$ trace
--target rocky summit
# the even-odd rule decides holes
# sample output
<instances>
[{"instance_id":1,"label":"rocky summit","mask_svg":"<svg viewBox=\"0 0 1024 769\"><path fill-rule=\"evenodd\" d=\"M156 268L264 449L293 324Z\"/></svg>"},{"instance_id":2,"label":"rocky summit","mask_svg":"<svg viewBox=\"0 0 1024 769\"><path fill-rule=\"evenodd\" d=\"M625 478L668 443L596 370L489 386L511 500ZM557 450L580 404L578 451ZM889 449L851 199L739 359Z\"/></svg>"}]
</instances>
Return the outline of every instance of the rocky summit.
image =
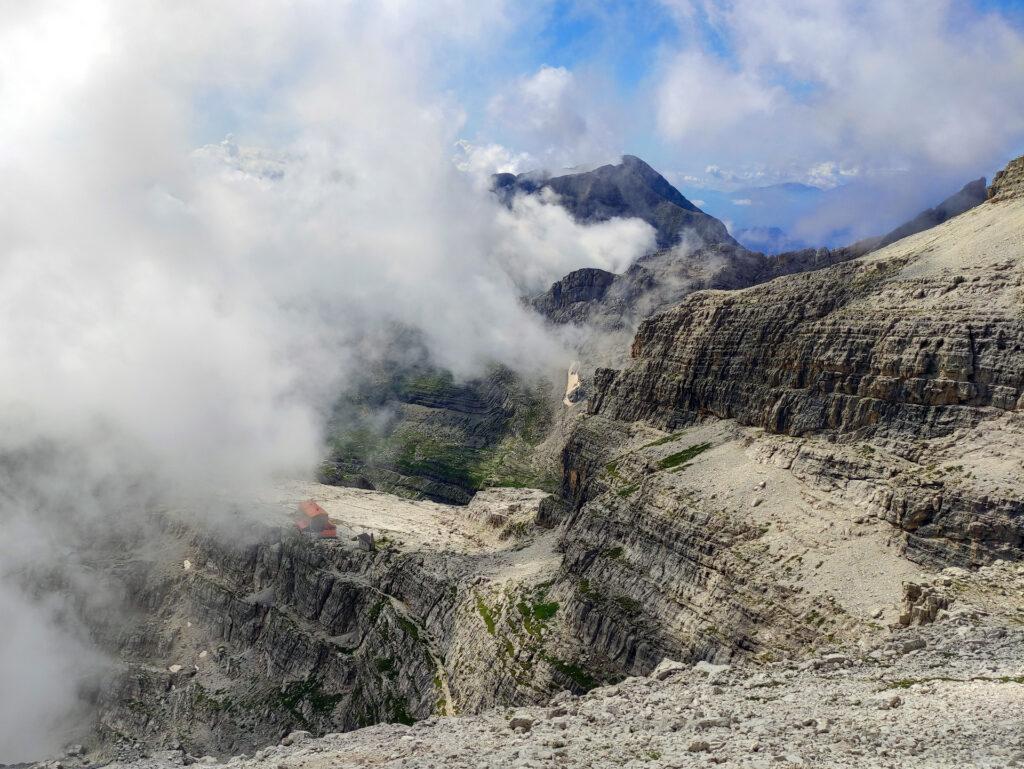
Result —
<instances>
[{"instance_id":1,"label":"rocky summit","mask_svg":"<svg viewBox=\"0 0 1024 769\"><path fill-rule=\"evenodd\" d=\"M689 233L705 242L736 244L723 223L703 211L687 199L662 176L641 159L627 154L618 164L604 165L590 171L553 175L530 173L515 175L507 173L495 175L493 182L496 193L506 201L516 194L533 194L545 189L555 193L562 204L579 222L602 221L617 217L637 217L655 228L658 245L663 248L676 245Z\"/></svg>"}]
</instances>

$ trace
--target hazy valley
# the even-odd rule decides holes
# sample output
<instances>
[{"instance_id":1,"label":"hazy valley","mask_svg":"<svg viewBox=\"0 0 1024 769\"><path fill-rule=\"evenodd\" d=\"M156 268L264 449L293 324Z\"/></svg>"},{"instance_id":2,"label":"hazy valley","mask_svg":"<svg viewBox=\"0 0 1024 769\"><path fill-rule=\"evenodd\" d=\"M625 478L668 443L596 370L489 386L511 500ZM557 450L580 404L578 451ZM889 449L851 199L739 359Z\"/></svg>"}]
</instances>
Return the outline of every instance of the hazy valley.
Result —
<instances>
[{"instance_id":1,"label":"hazy valley","mask_svg":"<svg viewBox=\"0 0 1024 769\"><path fill-rule=\"evenodd\" d=\"M1024 767L1024 16L1012 0L910 3L704 0L295 2L139 3L48 0L0 11L0 455L0 769L161 769L197 765L226 769L678 767Z\"/></svg>"}]
</instances>

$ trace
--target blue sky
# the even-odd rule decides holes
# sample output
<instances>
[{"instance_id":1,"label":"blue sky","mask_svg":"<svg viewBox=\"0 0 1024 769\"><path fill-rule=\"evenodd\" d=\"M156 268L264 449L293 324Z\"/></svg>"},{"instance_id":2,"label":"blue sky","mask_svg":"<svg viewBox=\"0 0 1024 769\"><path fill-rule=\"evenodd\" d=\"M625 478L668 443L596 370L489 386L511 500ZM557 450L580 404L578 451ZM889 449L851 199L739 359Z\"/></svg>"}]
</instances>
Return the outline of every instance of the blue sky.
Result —
<instances>
[{"instance_id":1,"label":"blue sky","mask_svg":"<svg viewBox=\"0 0 1024 769\"><path fill-rule=\"evenodd\" d=\"M1024 148L1024 0L908 0L899 3L834 0L766 0L762 2L687 0L600 2L559 0L532 5L493 46L468 52L449 69L446 85L466 108L465 138L477 145L497 144L508 150L519 168L529 163L554 169L598 161L626 152L644 157L690 195L703 188L728 189L793 181L829 188L851 184L887 187L885 211L853 212L873 228L938 201L969 179L991 174Z\"/></svg>"},{"instance_id":2,"label":"blue sky","mask_svg":"<svg viewBox=\"0 0 1024 769\"><path fill-rule=\"evenodd\" d=\"M828 189L856 184L864 190L857 199L878 201L876 210L837 207L828 220L806 225L806 237L820 241L833 232L862 236L938 201L972 178L990 176L1010 158L1024 152L1024 0L602 0L482 0L479 25L463 35L457 10L438 24L416 3L398 4L409 16L428 15L420 41L430 52L420 86L424 102L439 98L462 115L456 137L484 151L479 162L495 170L558 169L607 161L627 152L643 157L692 198L707 189L722 191L794 181ZM274 113L279 90L287 93L288 68L273 73L260 89L224 91L220 86L200 93L200 143L216 141L227 132L241 133ZM335 34L324 21L325 38Z\"/></svg>"},{"instance_id":3,"label":"blue sky","mask_svg":"<svg viewBox=\"0 0 1024 769\"><path fill-rule=\"evenodd\" d=\"M495 131L482 126L488 96L505 81L528 74L544 66L600 73L604 83L614 88L611 96L626 104L636 103L657 78L658 63L674 50L698 47L713 54L728 64L735 65L741 53L720 27L708 21L708 13L698 8L691 19L682 23L669 4L647 0L622 0L585 2L560 0L540 7L482 67L475 56L466 62L467 68L457 73L450 86L464 97L470 109L467 132L482 131L481 139ZM949 25L988 14L998 14L1011 29L1024 30L1024 0L959 0L950 5ZM680 152L672 143L659 140L651 125L644 125L642 113L626 133L631 145L623 149L636 153L645 150L667 160ZM779 81L793 94L812 94L815 86L811 82L782 77Z\"/></svg>"}]
</instances>

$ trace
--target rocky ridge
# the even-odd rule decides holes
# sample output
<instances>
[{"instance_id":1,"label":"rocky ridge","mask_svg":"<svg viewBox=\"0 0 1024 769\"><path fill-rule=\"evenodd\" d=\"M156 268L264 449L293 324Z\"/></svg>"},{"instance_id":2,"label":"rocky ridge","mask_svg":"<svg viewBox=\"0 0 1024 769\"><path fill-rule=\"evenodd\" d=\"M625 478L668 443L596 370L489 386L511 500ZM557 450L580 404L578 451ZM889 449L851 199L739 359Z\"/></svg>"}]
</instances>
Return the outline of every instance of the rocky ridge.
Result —
<instances>
[{"instance_id":1,"label":"rocky ridge","mask_svg":"<svg viewBox=\"0 0 1024 769\"><path fill-rule=\"evenodd\" d=\"M695 291L710 289L731 290L761 284L782 276L812 271L855 259L910 235L927 230L980 204L986 199L985 182L984 178L969 182L957 193L883 236L865 239L841 248L803 248L770 255L750 250L735 242L702 238L697 229L684 230L668 249L663 247L640 258L621 275L593 268L583 268L567 275L530 301L534 308L553 324L572 324L605 333L624 330L633 331L644 318L667 309ZM605 345L592 344L580 351L583 357L603 357L594 349Z\"/></svg>"},{"instance_id":2,"label":"rocky ridge","mask_svg":"<svg viewBox=\"0 0 1024 769\"><path fill-rule=\"evenodd\" d=\"M671 249L663 249L640 258L622 275L594 268L585 268L571 273L531 300L533 308L552 323L582 325L603 332L625 330L632 332L640 321L677 303L690 293L710 288L728 290L747 287L785 275L815 270L859 257L870 250L874 242L870 241L839 249L810 249L769 256L730 245L708 245L693 240Z\"/></svg>"},{"instance_id":3,"label":"rocky ridge","mask_svg":"<svg viewBox=\"0 0 1024 769\"><path fill-rule=\"evenodd\" d=\"M412 726L382 725L313 740L306 731L289 734L280 744L222 762L211 757L195 758L180 750L155 752L147 758L112 765L133 769L164 769L194 762L237 769L319 769L323 767L434 767L480 769L493 766L526 767L697 767L715 764L731 767L814 766L831 767L999 767L1024 765L1019 727L1024 718L1024 636L1020 625L1024 602L1024 566L999 563L974 573L948 568L925 585L907 586L941 596L950 608L939 610L931 624L882 630L858 647L832 647L805 659L757 665L682 664L664 659L649 677L633 677L578 697L563 691L544 706L493 710L474 716L428 719Z\"/></svg>"},{"instance_id":4,"label":"rocky ridge","mask_svg":"<svg viewBox=\"0 0 1024 769\"><path fill-rule=\"evenodd\" d=\"M1018 478L1021 422L1018 414L1024 389L1024 326L1019 311L1024 274L1024 199L1004 194L936 228L854 261L740 291L694 293L676 307L642 323L632 348L633 364L621 372L598 371L591 411L614 420L646 420L670 430L713 415L807 441L822 439L842 453L860 442L861 459L851 458L842 476L857 478L882 516L909 533L914 558L979 563L998 557L1019 558L1024 538L1024 511ZM965 457L966 445L977 448Z\"/></svg>"},{"instance_id":5,"label":"rocky ridge","mask_svg":"<svg viewBox=\"0 0 1024 769\"><path fill-rule=\"evenodd\" d=\"M936 206L922 212L912 219L883 236L876 247L881 248L904 238L931 228L980 204L987 199L986 179L983 177L968 183L959 191Z\"/></svg>"}]
</instances>

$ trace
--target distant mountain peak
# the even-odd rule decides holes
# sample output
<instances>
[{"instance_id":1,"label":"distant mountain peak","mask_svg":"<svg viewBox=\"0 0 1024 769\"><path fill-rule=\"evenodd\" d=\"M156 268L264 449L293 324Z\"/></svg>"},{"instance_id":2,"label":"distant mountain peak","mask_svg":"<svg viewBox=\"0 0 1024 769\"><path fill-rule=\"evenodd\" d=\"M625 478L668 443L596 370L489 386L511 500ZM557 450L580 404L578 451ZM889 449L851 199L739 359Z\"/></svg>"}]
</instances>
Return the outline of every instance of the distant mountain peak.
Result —
<instances>
[{"instance_id":1,"label":"distant mountain peak","mask_svg":"<svg viewBox=\"0 0 1024 769\"><path fill-rule=\"evenodd\" d=\"M656 229L658 247L665 248L678 244L686 233L692 233L708 244L721 243L735 244L723 223L699 209L645 161L633 155L624 155L618 164L606 164L589 171L554 176L533 172L516 175L508 173L493 176L493 190L508 203L515 194L531 194L543 189L550 189L560 196L560 202L579 222L594 222L619 217L635 217L647 222Z\"/></svg>"},{"instance_id":2,"label":"distant mountain peak","mask_svg":"<svg viewBox=\"0 0 1024 769\"><path fill-rule=\"evenodd\" d=\"M880 248L909 236L936 226L986 201L986 179L982 177L966 184L963 188L934 207L921 212L917 216L883 236L878 246Z\"/></svg>"}]
</instances>

